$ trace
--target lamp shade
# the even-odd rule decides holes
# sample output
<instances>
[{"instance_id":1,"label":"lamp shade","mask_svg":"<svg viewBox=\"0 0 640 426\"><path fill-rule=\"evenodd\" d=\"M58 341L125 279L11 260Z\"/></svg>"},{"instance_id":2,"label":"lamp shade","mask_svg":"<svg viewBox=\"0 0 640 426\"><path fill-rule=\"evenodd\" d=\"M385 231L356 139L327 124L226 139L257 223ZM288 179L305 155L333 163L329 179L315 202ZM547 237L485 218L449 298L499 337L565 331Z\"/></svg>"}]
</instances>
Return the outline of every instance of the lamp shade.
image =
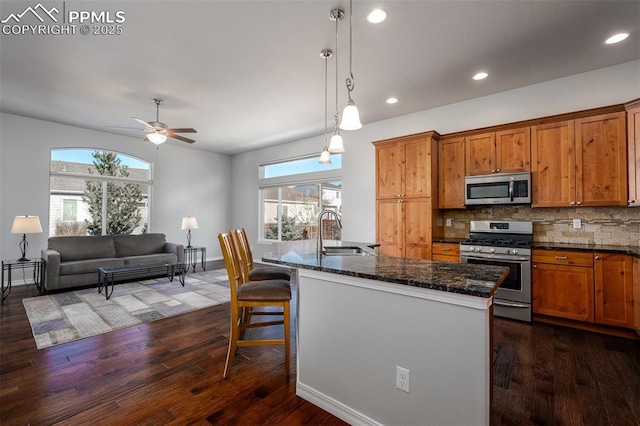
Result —
<instances>
[{"instance_id":1,"label":"lamp shade","mask_svg":"<svg viewBox=\"0 0 640 426\"><path fill-rule=\"evenodd\" d=\"M322 164L331 164L330 153L326 148L321 152L319 163Z\"/></svg>"},{"instance_id":2,"label":"lamp shade","mask_svg":"<svg viewBox=\"0 0 640 426\"><path fill-rule=\"evenodd\" d=\"M341 153L345 151L343 143L343 140L340 134L336 133L331 137L329 147L329 152L332 153Z\"/></svg>"},{"instance_id":3,"label":"lamp shade","mask_svg":"<svg viewBox=\"0 0 640 426\"><path fill-rule=\"evenodd\" d=\"M181 229L184 230L198 229L198 225L197 220L195 217L187 216L188 217L183 217L182 221L182 225Z\"/></svg>"},{"instance_id":4,"label":"lamp shade","mask_svg":"<svg viewBox=\"0 0 640 426\"><path fill-rule=\"evenodd\" d=\"M162 144L163 143L167 140L167 136L161 133L153 132L155 133L151 133L147 134L147 138L153 143L156 145Z\"/></svg>"},{"instance_id":5,"label":"lamp shade","mask_svg":"<svg viewBox=\"0 0 640 426\"><path fill-rule=\"evenodd\" d=\"M343 111L342 120L339 127L344 130L356 130L362 128L362 125L360 121L358 109L350 98L347 105Z\"/></svg>"},{"instance_id":6,"label":"lamp shade","mask_svg":"<svg viewBox=\"0 0 640 426\"><path fill-rule=\"evenodd\" d=\"M41 233L43 232L40 221L38 216L30 216L27 215L23 216L15 216L11 231L12 234L22 234Z\"/></svg>"}]
</instances>

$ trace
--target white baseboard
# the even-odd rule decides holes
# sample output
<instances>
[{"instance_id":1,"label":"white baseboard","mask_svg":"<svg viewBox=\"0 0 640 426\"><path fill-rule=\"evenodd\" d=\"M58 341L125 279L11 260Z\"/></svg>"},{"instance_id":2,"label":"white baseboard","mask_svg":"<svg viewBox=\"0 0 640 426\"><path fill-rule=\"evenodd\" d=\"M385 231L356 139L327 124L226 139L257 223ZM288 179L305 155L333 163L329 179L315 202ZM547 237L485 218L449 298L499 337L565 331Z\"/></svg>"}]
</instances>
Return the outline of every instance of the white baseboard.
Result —
<instances>
[{"instance_id":1,"label":"white baseboard","mask_svg":"<svg viewBox=\"0 0 640 426\"><path fill-rule=\"evenodd\" d=\"M298 381L296 385L296 395L302 398L324 410L332 414L351 425L358 425L382 426L382 424L345 405L342 403Z\"/></svg>"}]
</instances>

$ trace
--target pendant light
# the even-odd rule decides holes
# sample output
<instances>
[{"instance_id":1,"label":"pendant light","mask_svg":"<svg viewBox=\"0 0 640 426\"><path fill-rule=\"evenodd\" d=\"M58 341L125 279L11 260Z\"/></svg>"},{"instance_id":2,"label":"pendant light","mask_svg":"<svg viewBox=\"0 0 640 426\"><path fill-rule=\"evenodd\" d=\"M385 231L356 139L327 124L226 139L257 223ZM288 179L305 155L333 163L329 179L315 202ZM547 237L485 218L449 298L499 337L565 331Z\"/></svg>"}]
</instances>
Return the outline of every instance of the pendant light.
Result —
<instances>
[{"instance_id":1,"label":"pendant light","mask_svg":"<svg viewBox=\"0 0 640 426\"><path fill-rule=\"evenodd\" d=\"M328 49L323 49L320 56L324 59L324 102L324 145L323 150L320 156L319 163L322 164L331 164L330 153L328 147L327 115L327 110L328 106L327 95L328 64L328 60L332 55L332 51Z\"/></svg>"},{"instance_id":2,"label":"pendant light","mask_svg":"<svg viewBox=\"0 0 640 426\"><path fill-rule=\"evenodd\" d=\"M362 125L360 121L358 110L351 96L351 93L354 88L354 78L352 70L352 0L350 0L349 31L350 38L349 43L349 76L346 80L346 85L348 93L348 101L347 105L344 109L341 122L339 127L344 130L356 130L362 128Z\"/></svg>"},{"instance_id":3,"label":"pendant light","mask_svg":"<svg viewBox=\"0 0 640 426\"><path fill-rule=\"evenodd\" d=\"M335 100L335 108L334 125L335 127L334 134L331 138L329 146L329 153L341 153L345 151L342 137L339 131L338 89L338 23L344 16L344 11L338 8L335 8L330 11L330 19L336 22L336 55L335 64L336 78L335 85L336 89Z\"/></svg>"}]
</instances>

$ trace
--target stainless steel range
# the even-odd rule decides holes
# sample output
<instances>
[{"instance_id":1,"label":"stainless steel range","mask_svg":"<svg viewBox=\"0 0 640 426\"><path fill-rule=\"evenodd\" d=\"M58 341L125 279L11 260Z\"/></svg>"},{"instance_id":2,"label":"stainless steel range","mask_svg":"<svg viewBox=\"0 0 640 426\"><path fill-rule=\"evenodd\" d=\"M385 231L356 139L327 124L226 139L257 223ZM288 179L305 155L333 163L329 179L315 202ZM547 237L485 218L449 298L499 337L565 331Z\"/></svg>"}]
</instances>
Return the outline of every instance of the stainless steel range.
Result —
<instances>
[{"instance_id":1,"label":"stainless steel range","mask_svg":"<svg viewBox=\"0 0 640 426\"><path fill-rule=\"evenodd\" d=\"M461 244L460 248L461 252L460 257L462 263L504 266L510 268L510 273L494 295L494 315L531 322L531 244L533 240L533 229L532 222L526 221L496 221L470 221L470 238Z\"/></svg>"}]
</instances>

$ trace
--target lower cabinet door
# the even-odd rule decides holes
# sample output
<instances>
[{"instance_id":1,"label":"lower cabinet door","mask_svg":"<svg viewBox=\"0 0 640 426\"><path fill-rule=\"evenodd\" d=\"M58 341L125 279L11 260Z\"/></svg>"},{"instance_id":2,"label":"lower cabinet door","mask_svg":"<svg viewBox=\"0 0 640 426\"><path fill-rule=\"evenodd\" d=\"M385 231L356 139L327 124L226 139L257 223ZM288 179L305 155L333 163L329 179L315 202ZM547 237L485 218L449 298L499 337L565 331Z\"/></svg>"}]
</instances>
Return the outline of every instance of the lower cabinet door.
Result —
<instances>
[{"instance_id":1,"label":"lower cabinet door","mask_svg":"<svg viewBox=\"0 0 640 426\"><path fill-rule=\"evenodd\" d=\"M633 260L630 255L597 252L595 256L595 318L597 323L634 329Z\"/></svg>"},{"instance_id":2,"label":"lower cabinet door","mask_svg":"<svg viewBox=\"0 0 640 426\"><path fill-rule=\"evenodd\" d=\"M594 322L594 279L593 268L539 263L534 263L532 271L532 309L534 313L588 322Z\"/></svg>"}]
</instances>

